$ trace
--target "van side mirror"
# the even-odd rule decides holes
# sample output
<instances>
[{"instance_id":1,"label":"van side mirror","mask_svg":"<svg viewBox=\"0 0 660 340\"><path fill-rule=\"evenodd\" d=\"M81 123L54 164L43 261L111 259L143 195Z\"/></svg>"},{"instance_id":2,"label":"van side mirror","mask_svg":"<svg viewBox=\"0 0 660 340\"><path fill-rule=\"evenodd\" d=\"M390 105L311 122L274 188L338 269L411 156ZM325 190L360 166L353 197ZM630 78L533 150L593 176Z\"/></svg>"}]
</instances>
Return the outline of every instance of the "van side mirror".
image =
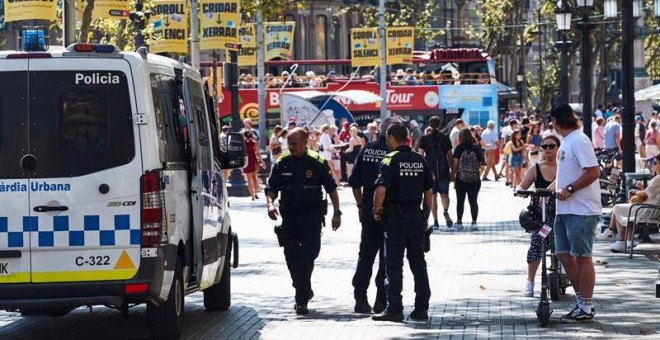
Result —
<instances>
[{"instance_id":1,"label":"van side mirror","mask_svg":"<svg viewBox=\"0 0 660 340\"><path fill-rule=\"evenodd\" d=\"M223 152L220 158L221 164L222 169L230 169L243 168L246 163L246 159L244 142L242 134L236 132L232 132L227 135L226 145L222 145Z\"/></svg>"}]
</instances>

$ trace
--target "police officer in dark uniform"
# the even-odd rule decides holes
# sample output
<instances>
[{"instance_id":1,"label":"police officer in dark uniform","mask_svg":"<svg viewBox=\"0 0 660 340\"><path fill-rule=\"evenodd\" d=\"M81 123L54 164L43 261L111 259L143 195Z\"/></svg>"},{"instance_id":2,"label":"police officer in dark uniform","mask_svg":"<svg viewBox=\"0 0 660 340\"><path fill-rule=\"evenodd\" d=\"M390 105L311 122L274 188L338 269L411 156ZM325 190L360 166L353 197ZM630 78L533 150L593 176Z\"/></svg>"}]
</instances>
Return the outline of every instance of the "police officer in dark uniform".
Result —
<instances>
[{"instance_id":1,"label":"police officer in dark uniform","mask_svg":"<svg viewBox=\"0 0 660 340\"><path fill-rule=\"evenodd\" d=\"M387 307L383 313L372 317L376 321L403 321L402 291L404 250L407 250L407 257L415 282L415 308L409 318L416 320L427 320L429 303L431 293L424 254L424 240L427 227L426 223L430 210L432 195L432 174L423 157L404 144L407 136L407 129L401 125L391 125L387 131L387 141L389 149L393 151L386 155L381 163L376 186L373 211L374 219L383 221L385 232L385 247ZM420 209L423 202L424 208Z\"/></svg>"},{"instance_id":2,"label":"police officer in dark uniform","mask_svg":"<svg viewBox=\"0 0 660 340\"><path fill-rule=\"evenodd\" d=\"M309 311L307 305L313 294L311 287L311 276L315 260L320 252L321 230L327 208L327 203L323 196L322 187L330 196L334 210L332 221L332 229L337 230L341 223L337 187L326 160L315 152L307 149L308 134L303 128L295 128L288 133L288 150L281 155L273 168L266 190L268 214L271 219L276 220L278 213L273 203L281 192L279 208L282 218L281 236L287 265L296 291L294 308L298 315L307 315Z\"/></svg>"},{"instance_id":3,"label":"police officer in dark uniform","mask_svg":"<svg viewBox=\"0 0 660 340\"><path fill-rule=\"evenodd\" d=\"M372 214L374 186L375 181L377 177L379 164L388 152L385 135L388 127L393 124L401 122L397 118L387 117L380 124L380 136L377 140L367 143L357 156L349 181L357 205L362 226L358 263L352 283L354 287L354 297L356 301L354 309L355 313L371 313L371 307L368 302L367 293L376 255L379 254L379 265L375 280L377 291L376 299L373 310L376 314L383 312L386 306L386 294L384 286L385 276L385 266L382 249L384 244L384 231L381 222L374 219Z\"/></svg>"}]
</instances>

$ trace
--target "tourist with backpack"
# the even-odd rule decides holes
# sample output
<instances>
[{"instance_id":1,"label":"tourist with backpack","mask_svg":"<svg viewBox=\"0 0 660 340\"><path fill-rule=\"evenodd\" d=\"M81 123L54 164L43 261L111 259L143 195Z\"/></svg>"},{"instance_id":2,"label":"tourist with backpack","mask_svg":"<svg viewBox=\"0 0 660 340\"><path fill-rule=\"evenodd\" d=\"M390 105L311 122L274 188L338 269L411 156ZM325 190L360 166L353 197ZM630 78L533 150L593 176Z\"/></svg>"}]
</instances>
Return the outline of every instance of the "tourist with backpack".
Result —
<instances>
[{"instance_id":1,"label":"tourist with backpack","mask_svg":"<svg viewBox=\"0 0 660 340\"><path fill-rule=\"evenodd\" d=\"M470 206L472 221L470 231L477 231L478 204L477 200L481 185L480 175L482 166L485 162L483 153L481 149L477 144L470 130L466 129L460 132L459 137L459 144L455 149L453 155L451 178L455 182L455 186L457 199L457 213L456 230L463 230L462 219L464 209L465 197L467 196Z\"/></svg>"},{"instance_id":2,"label":"tourist with backpack","mask_svg":"<svg viewBox=\"0 0 660 340\"><path fill-rule=\"evenodd\" d=\"M433 175L433 197L431 210L434 221L433 228L439 230L438 217L437 194L439 194L444 211L443 215L448 228L452 228L453 224L448 212L449 205L450 201L449 197L450 171L450 166L452 158L452 145L449 137L440 131L441 119L437 116L432 116L429 120L429 127L432 129L430 134L422 136L419 143L419 152L426 160Z\"/></svg>"}]
</instances>

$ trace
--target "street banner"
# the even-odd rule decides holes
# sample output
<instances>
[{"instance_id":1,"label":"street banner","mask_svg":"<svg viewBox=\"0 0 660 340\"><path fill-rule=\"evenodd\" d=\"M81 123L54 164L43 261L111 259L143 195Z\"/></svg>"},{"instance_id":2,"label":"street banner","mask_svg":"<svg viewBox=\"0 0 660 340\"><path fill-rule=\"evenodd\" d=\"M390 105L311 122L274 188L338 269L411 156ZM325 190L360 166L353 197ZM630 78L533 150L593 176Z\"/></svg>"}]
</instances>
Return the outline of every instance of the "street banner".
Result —
<instances>
[{"instance_id":1,"label":"street banner","mask_svg":"<svg viewBox=\"0 0 660 340\"><path fill-rule=\"evenodd\" d=\"M92 18L104 18L123 19L127 19L130 11L130 0L94 0L94 8L92 12ZM83 4L86 4L86 1L83 1Z\"/></svg>"},{"instance_id":2,"label":"street banner","mask_svg":"<svg viewBox=\"0 0 660 340\"><path fill-rule=\"evenodd\" d=\"M241 24L239 32L241 47L238 54L238 67L245 67L256 66L257 62L256 53L256 43L255 24L252 23L248 24Z\"/></svg>"},{"instance_id":3,"label":"street banner","mask_svg":"<svg viewBox=\"0 0 660 340\"><path fill-rule=\"evenodd\" d=\"M229 50L236 50L239 40L240 5L238 0L224 0L220 2L212 0L201 0L200 5L201 9L200 20L201 35L200 36L200 50L207 50L222 49Z\"/></svg>"},{"instance_id":4,"label":"street banner","mask_svg":"<svg viewBox=\"0 0 660 340\"><path fill-rule=\"evenodd\" d=\"M378 28L355 28L351 29L351 63L352 67L374 67L380 65L380 58L379 54L380 44L380 40L378 37Z\"/></svg>"},{"instance_id":5,"label":"street banner","mask_svg":"<svg viewBox=\"0 0 660 340\"><path fill-rule=\"evenodd\" d=\"M272 60L279 57L282 60L291 60L293 52L292 46L294 37L295 22L264 22L265 42L265 60Z\"/></svg>"},{"instance_id":6,"label":"street banner","mask_svg":"<svg viewBox=\"0 0 660 340\"><path fill-rule=\"evenodd\" d=\"M386 65L403 64L412 64L414 40L414 27L388 27L386 30Z\"/></svg>"},{"instance_id":7,"label":"street banner","mask_svg":"<svg viewBox=\"0 0 660 340\"><path fill-rule=\"evenodd\" d=\"M152 3L152 9L156 15L153 16L152 24L155 36L157 40L150 45L150 52L155 53L169 52L172 53L188 53L188 36L187 32L188 20L188 8L185 0L154 0Z\"/></svg>"},{"instance_id":8,"label":"street banner","mask_svg":"<svg viewBox=\"0 0 660 340\"><path fill-rule=\"evenodd\" d=\"M38 19L47 20L57 20L56 11L58 1L54 0L32 1L4 0L4 22L9 22L25 20L34 20Z\"/></svg>"}]
</instances>

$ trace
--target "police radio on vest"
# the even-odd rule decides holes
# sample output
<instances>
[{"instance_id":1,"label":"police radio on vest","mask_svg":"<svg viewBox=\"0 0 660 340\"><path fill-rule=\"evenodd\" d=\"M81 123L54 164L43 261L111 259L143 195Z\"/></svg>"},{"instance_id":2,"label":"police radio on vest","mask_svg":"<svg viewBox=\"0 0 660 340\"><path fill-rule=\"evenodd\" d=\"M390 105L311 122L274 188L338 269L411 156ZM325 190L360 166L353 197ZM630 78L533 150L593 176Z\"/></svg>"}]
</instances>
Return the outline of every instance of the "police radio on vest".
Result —
<instances>
[{"instance_id":1,"label":"police radio on vest","mask_svg":"<svg viewBox=\"0 0 660 340\"><path fill-rule=\"evenodd\" d=\"M95 84L93 85L104 84L119 84L120 80L118 75L113 75L110 73L105 74L97 73L87 74L79 73L75 73L75 85L83 84L88 85Z\"/></svg>"}]
</instances>

